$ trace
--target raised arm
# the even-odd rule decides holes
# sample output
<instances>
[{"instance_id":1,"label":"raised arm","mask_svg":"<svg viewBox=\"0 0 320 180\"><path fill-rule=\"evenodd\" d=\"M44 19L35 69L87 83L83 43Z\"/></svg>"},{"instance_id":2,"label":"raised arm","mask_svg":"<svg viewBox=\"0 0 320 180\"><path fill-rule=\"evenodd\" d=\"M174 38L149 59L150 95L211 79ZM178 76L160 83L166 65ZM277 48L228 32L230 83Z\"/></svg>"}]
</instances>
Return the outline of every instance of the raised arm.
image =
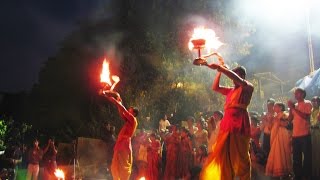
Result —
<instances>
[{"instance_id":1,"label":"raised arm","mask_svg":"<svg viewBox=\"0 0 320 180\"><path fill-rule=\"evenodd\" d=\"M221 72L217 72L216 76L213 82L212 89L213 90L217 92L222 93L224 89L224 88L220 86L220 84Z\"/></svg>"},{"instance_id":2,"label":"raised arm","mask_svg":"<svg viewBox=\"0 0 320 180\"><path fill-rule=\"evenodd\" d=\"M218 65L218 64L213 63L207 66L209 67L209 68L218 70L220 72L224 74L228 77L233 81L234 81L235 84L242 86L242 85L246 85L246 82L234 72L231 70L222 65ZM219 75L220 74L217 74L217 78ZM218 80L221 78L219 77L217 80ZM220 75L221 77L221 74Z\"/></svg>"},{"instance_id":3,"label":"raised arm","mask_svg":"<svg viewBox=\"0 0 320 180\"><path fill-rule=\"evenodd\" d=\"M108 97L106 98L111 102L116 105L119 113L123 120L130 122L132 122L133 123L135 118L134 117L131 113L129 113L127 109L122 105L122 101L120 100L118 100L113 97L106 96Z\"/></svg>"}]
</instances>

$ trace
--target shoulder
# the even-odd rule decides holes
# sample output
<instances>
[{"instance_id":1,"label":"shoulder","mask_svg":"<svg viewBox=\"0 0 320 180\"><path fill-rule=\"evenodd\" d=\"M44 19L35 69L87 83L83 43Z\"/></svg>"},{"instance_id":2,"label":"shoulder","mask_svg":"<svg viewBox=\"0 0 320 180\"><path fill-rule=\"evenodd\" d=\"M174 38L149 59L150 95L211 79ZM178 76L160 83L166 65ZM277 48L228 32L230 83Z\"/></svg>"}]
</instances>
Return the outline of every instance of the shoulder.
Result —
<instances>
[{"instance_id":1,"label":"shoulder","mask_svg":"<svg viewBox=\"0 0 320 180\"><path fill-rule=\"evenodd\" d=\"M250 82L244 79L244 83L243 87L244 87L248 89L252 89L253 91L254 87L253 84Z\"/></svg>"},{"instance_id":2,"label":"shoulder","mask_svg":"<svg viewBox=\"0 0 320 180\"><path fill-rule=\"evenodd\" d=\"M302 107L307 108L312 108L312 104L310 100L304 100L301 104ZM301 103L298 103L298 107L300 104Z\"/></svg>"},{"instance_id":3,"label":"shoulder","mask_svg":"<svg viewBox=\"0 0 320 180\"><path fill-rule=\"evenodd\" d=\"M304 103L308 105L311 105L312 107L312 104L310 100L304 100Z\"/></svg>"}]
</instances>

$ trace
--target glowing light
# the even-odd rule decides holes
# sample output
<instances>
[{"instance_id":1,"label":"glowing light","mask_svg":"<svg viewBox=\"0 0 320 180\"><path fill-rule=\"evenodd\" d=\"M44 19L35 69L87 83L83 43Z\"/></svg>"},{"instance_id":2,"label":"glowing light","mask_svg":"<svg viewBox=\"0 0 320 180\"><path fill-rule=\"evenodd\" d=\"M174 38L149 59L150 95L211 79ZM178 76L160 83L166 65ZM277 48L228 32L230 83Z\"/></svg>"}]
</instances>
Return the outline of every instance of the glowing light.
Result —
<instances>
[{"instance_id":1,"label":"glowing light","mask_svg":"<svg viewBox=\"0 0 320 180\"><path fill-rule=\"evenodd\" d=\"M140 180L146 180L146 178L145 177L141 177L141 178L138 179Z\"/></svg>"},{"instance_id":2,"label":"glowing light","mask_svg":"<svg viewBox=\"0 0 320 180\"><path fill-rule=\"evenodd\" d=\"M100 81L101 83L105 83L109 86L111 91L115 88L116 84L120 81L120 78L119 77L114 75L112 77L110 74L109 63L105 58L104 60L102 70L102 71L100 75ZM110 75L111 77L111 78L110 80ZM111 80L112 79L112 82Z\"/></svg>"},{"instance_id":3,"label":"glowing light","mask_svg":"<svg viewBox=\"0 0 320 180\"><path fill-rule=\"evenodd\" d=\"M204 48L207 49L208 52L213 49L216 50L223 44L220 40L219 42L219 37L216 37L216 33L211 29L207 29L203 27L199 27L194 29L194 32L190 40L189 41L188 45L190 50L194 49L195 48L193 43L191 42L194 40L203 40L205 41Z\"/></svg>"},{"instance_id":4,"label":"glowing light","mask_svg":"<svg viewBox=\"0 0 320 180\"><path fill-rule=\"evenodd\" d=\"M56 177L60 180L60 179L63 180L64 180L65 176L64 172L60 169L56 169L54 173Z\"/></svg>"},{"instance_id":5,"label":"glowing light","mask_svg":"<svg viewBox=\"0 0 320 180\"><path fill-rule=\"evenodd\" d=\"M204 168L201 173L201 178L199 178L205 180L216 179L221 179L221 173L220 173L221 171L220 166L216 163L212 162Z\"/></svg>"}]
</instances>

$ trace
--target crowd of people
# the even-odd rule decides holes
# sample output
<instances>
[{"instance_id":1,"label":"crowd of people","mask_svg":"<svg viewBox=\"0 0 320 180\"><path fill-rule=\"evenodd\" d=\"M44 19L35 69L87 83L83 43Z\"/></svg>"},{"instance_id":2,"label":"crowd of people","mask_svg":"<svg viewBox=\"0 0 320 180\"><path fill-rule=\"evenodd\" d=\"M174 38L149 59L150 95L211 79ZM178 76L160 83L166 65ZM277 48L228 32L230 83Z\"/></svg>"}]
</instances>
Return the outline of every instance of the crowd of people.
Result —
<instances>
[{"instance_id":1,"label":"crowd of people","mask_svg":"<svg viewBox=\"0 0 320 180\"><path fill-rule=\"evenodd\" d=\"M54 138L48 138L48 142L42 149L39 145L39 140L36 138L34 138L31 147L21 146L15 145L11 146L6 149L4 154L0 157L1 165L1 169L3 173L0 177L6 179L13 180L17 179L17 172L18 168L27 168L26 176L22 179L31 180L36 180L40 179L47 180L51 180L56 179L54 173L57 167L56 157L57 155L57 149L54 142Z\"/></svg>"},{"instance_id":2,"label":"crowd of people","mask_svg":"<svg viewBox=\"0 0 320 180\"><path fill-rule=\"evenodd\" d=\"M119 93L107 90L100 90L99 94L106 97L106 99L116 106L119 114L124 123L116 138L114 126L109 124L105 127L108 133L103 138L107 143L107 151L110 158L106 160L113 179L118 180L128 179L139 180L155 180L159 179L170 180L181 179L185 180L194 179L224 179L228 180L237 177L241 180L255 179L256 167L261 167L263 175L283 179L309 180L320 178L320 128L320 97L313 97L311 101L306 99L307 95L304 89L296 88L294 92L295 99L287 102L278 102L271 98L267 100L267 111L263 113L248 111L249 106L253 91L253 85L245 79L246 71L244 67L240 66L230 70L223 65L212 64L207 67L218 71L213 82L212 90L227 96L223 111L215 111L207 117L203 115L196 118L190 116L176 124L172 124L168 118L173 116L172 114L164 116L159 122L159 127L146 130L142 128L137 130L138 124L144 124L136 119L140 111L134 107L124 107ZM27 173L27 179L38 179L39 165L43 163L44 171L42 179L50 179L57 166L56 159L57 151L53 139L49 139L45 148L39 148L39 141L35 139L31 148L25 153L28 164ZM220 86L220 78L223 73L235 83L233 87Z\"/></svg>"},{"instance_id":3,"label":"crowd of people","mask_svg":"<svg viewBox=\"0 0 320 180\"><path fill-rule=\"evenodd\" d=\"M302 89L298 88L295 91L296 104L289 100L288 103L278 102L271 98L267 100L266 111L262 113L254 112L249 112L250 118L250 154L252 167L256 165L262 168L263 174L270 177L302 179L312 179L319 178L320 172L320 156L318 152L320 147L320 118L319 113L320 97L314 97L310 101L305 99L307 93ZM132 143L133 161L131 179L138 179L142 178L155 180L158 179L198 179L203 166L212 150L220 129L220 122L224 115L223 111L215 111L210 117L202 116L197 119L191 116L182 121L178 124L171 124L166 114L159 122L159 127L154 129L139 129L136 134L132 137ZM252 169L252 178L254 179L256 170Z\"/></svg>"}]
</instances>

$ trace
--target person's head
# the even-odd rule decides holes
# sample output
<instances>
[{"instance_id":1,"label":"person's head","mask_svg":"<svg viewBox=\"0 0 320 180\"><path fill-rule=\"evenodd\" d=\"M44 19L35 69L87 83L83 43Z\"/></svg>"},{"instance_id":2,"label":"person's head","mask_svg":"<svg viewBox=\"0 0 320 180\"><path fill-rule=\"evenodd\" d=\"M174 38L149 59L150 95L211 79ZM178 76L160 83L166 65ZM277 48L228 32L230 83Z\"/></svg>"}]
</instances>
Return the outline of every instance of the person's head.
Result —
<instances>
[{"instance_id":1,"label":"person's head","mask_svg":"<svg viewBox=\"0 0 320 180\"><path fill-rule=\"evenodd\" d=\"M221 111L215 111L213 114L213 118L217 121L221 120L223 117L223 112Z\"/></svg>"},{"instance_id":2,"label":"person's head","mask_svg":"<svg viewBox=\"0 0 320 180\"><path fill-rule=\"evenodd\" d=\"M246 68L242 66L239 66L231 70L234 72L240 77L243 79L245 79L246 75Z\"/></svg>"},{"instance_id":3,"label":"person's head","mask_svg":"<svg viewBox=\"0 0 320 180\"><path fill-rule=\"evenodd\" d=\"M51 136L51 137L48 138L48 143L54 143L55 139L55 138Z\"/></svg>"},{"instance_id":4,"label":"person's head","mask_svg":"<svg viewBox=\"0 0 320 180\"><path fill-rule=\"evenodd\" d=\"M190 116L188 117L187 118L187 122L188 126L192 126L193 125L195 121L194 117Z\"/></svg>"},{"instance_id":5,"label":"person's head","mask_svg":"<svg viewBox=\"0 0 320 180\"><path fill-rule=\"evenodd\" d=\"M198 121L197 119L197 128L200 130L205 129L205 121L203 119L199 119Z\"/></svg>"},{"instance_id":6,"label":"person's head","mask_svg":"<svg viewBox=\"0 0 320 180\"><path fill-rule=\"evenodd\" d=\"M139 112L138 108L134 107L131 106L128 110L129 114L130 113L135 117L137 117L139 113Z\"/></svg>"},{"instance_id":7,"label":"person's head","mask_svg":"<svg viewBox=\"0 0 320 180\"><path fill-rule=\"evenodd\" d=\"M275 102L274 109L274 110L276 113L283 112L287 109L285 109L285 104L281 102L277 102L276 104Z\"/></svg>"},{"instance_id":8,"label":"person's head","mask_svg":"<svg viewBox=\"0 0 320 180\"><path fill-rule=\"evenodd\" d=\"M189 136L190 132L185 128L182 128L181 131L181 137L185 137Z\"/></svg>"},{"instance_id":9,"label":"person's head","mask_svg":"<svg viewBox=\"0 0 320 180\"><path fill-rule=\"evenodd\" d=\"M298 101L303 101L305 99L306 95L306 91L304 89L300 88L296 88L294 92L295 99Z\"/></svg>"},{"instance_id":10,"label":"person's head","mask_svg":"<svg viewBox=\"0 0 320 180\"><path fill-rule=\"evenodd\" d=\"M39 145L39 140L36 138L34 138L33 141L33 145L34 147L38 147Z\"/></svg>"},{"instance_id":11,"label":"person's head","mask_svg":"<svg viewBox=\"0 0 320 180\"><path fill-rule=\"evenodd\" d=\"M318 96L314 96L311 101L312 103L313 108L319 108L320 104L320 97Z\"/></svg>"},{"instance_id":12,"label":"person's head","mask_svg":"<svg viewBox=\"0 0 320 180\"><path fill-rule=\"evenodd\" d=\"M268 112L272 112L274 107L275 101L273 98L269 98L267 101L267 110Z\"/></svg>"}]
</instances>

